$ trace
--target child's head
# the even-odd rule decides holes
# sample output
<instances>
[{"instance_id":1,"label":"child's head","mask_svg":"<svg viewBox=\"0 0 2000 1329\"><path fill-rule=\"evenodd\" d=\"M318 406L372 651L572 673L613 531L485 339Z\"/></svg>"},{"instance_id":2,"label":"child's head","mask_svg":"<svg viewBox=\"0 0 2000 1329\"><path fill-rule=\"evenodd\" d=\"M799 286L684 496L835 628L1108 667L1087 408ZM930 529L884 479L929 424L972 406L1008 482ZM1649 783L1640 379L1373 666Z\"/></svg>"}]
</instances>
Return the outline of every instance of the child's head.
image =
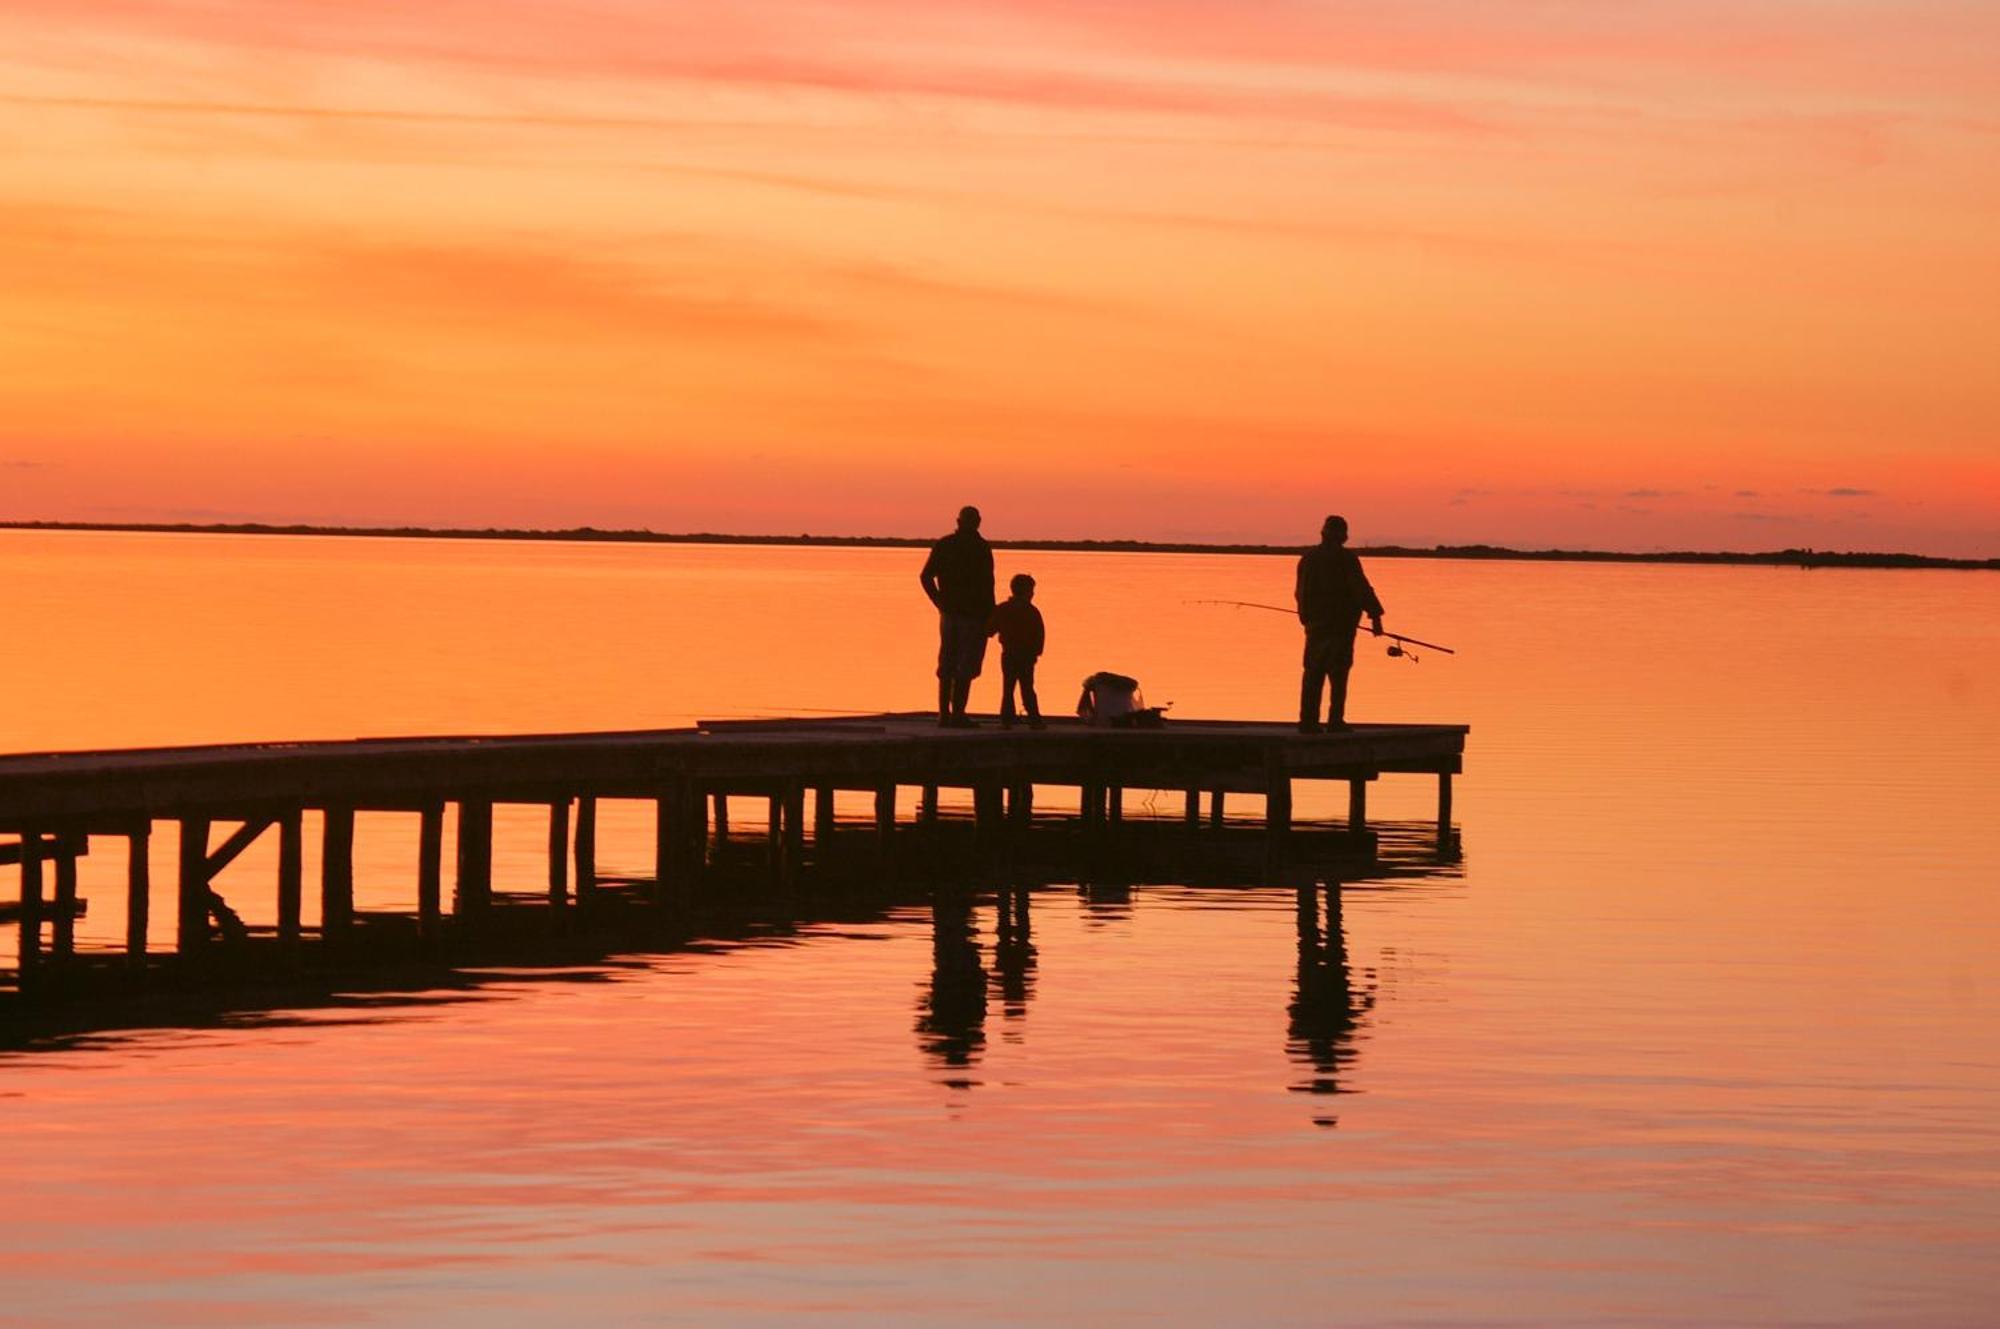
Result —
<instances>
[{"instance_id":1,"label":"child's head","mask_svg":"<svg viewBox=\"0 0 2000 1329\"><path fill-rule=\"evenodd\" d=\"M1031 600L1034 594L1035 582L1033 578L1027 574L1023 573L1012 577L1010 585L1013 596L1018 599Z\"/></svg>"}]
</instances>

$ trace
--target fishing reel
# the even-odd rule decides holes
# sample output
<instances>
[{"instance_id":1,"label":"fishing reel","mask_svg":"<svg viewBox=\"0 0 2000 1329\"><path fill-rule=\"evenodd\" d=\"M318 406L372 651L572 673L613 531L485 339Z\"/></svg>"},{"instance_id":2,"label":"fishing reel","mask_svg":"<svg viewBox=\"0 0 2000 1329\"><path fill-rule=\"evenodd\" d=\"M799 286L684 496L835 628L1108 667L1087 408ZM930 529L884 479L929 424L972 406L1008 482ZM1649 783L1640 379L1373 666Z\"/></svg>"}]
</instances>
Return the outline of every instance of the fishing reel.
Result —
<instances>
[{"instance_id":1,"label":"fishing reel","mask_svg":"<svg viewBox=\"0 0 2000 1329\"><path fill-rule=\"evenodd\" d=\"M1420 658L1413 650L1408 650L1399 642L1392 642L1386 649L1386 653L1389 657L1406 659L1413 664L1421 663Z\"/></svg>"}]
</instances>

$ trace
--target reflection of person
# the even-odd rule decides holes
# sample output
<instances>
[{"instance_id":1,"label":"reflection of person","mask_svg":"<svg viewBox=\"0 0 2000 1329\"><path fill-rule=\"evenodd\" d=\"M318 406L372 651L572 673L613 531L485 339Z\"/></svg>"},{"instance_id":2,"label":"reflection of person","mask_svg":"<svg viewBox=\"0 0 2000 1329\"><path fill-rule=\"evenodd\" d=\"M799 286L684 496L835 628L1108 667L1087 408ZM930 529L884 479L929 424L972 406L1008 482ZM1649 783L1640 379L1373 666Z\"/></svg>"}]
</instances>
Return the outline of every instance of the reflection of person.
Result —
<instances>
[{"instance_id":1,"label":"reflection of person","mask_svg":"<svg viewBox=\"0 0 2000 1329\"><path fill-rule=\"evenodd\" d=\"M984 1047L988 976L983 966L970 895L940 889L933 898L933 965L930 984L919 1005L917 1028L924 1050L945 1068L962 1069L974 1066Z\"/></svg>"},{"instance_id":2,"label":"reflection of person","mask_svg":"<svg viewBox=\"0 0 2000 1329\"><path fill-rule=\"evenodd\" d=\"M1011 597L993 610L988 623L989 633L999 635L1002 649L1002 700L1000 712L1002 728L1011 728L1015 717L1015 693L1017 685L1030 728L1044 728L1035 687L1035 666L1045 647L1045 626L1041 613L1034 605L1035 580L1025 573L1015 575L1010 582Z\"/></svg>"},{"instance_id":3,"label":"reflection of person","mask_svg":"<svg viewBox=\"0 0 2000 1329\"><path fill-rule=\"evenodd\" d=\"M1345 716L1349 674L1354 660L1354 634L1365 611L1377 636L1382 632L1383 609L1354 552L1345 547L1349 528L1343 517L1328 516L1323 526L1321 543L1299 559L1294 598L1306 634L1298 727L1303 732L1320 732L1319 708L1322 691L1329 691L1327 729L1349 729Z\"/></svg>"},{"instance_id":4,"label":"reflection of person","mask_svg":"<svg viewBox=\"0 0 2000 1329\"><path fill-rule=\"evenodd\" d=\"M1001 997L1003 1014L1009 1021L1024 1017L1033 988L1036 963L1036 949L1032 942L1029 889L1024 886L1013 890L1002 886L997 898L993 985Z\"/></svg>"},{"instance_id":5,"label":"reflection of person","mask_svg":"<svg viewBox=\"0 0 2000 1329\"><path fill-rule=\"evenodd\" d=\"M1342 884L1337 881L1327 883L1325 930L1321 931L1318 886L1302 886L1298 893L1298 969L1294 999L1289 1008L1288 1052L1312 1074L1294 1090L1314 1095L1336 1095L1352 1092L1342 1086L1340 1076L1356 1057L1355 1040L1361 1023L1376 1001L1372 990L1356 991L1349 969L1341 906ZM1334 1126L1338 1119L1329 1111L1313 1118L1318 1125Z\"/></svg>"},{"instance_id":6,"label":"reflection of person","mask_svg":"<svg viewBox=\"0 0 2000 1329\"><path fill-rule=\"evenodd\" d=\"M981 515L975 506L961 509L955 531L934 543L920 574L920 583L940 614L940 645L937 670L939 722L941 727L974 727L966 712L972 683L983 667L989 617L995 606L993 559L990 545L979 533Z\"/></svg>"}]
</instances>

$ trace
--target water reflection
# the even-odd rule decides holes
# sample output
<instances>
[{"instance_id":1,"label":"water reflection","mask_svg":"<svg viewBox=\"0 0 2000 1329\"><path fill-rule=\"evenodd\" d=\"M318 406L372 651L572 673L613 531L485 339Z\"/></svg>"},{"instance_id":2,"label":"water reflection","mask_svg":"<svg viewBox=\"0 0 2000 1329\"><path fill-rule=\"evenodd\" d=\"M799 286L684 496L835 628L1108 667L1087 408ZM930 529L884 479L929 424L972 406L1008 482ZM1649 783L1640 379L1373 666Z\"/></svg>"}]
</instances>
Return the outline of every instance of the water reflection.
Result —
<instances>
[{"instance_id":1,"label":"water reflection","mask_svg":"<svg viewBox=\"0 0 2000 1329\"><path fill-rule=\"evenodd\" d=\"M1126 920L1131 916L1132 886L1129 880L1114 880L1083 881L1078 887L1078 894L1086 910L1086 919L1091 926L1102 926Z\"/></svg>"},{"instance_id":2,"label":"water reflection","mask_svg":"<svg viewBox=\"0 0 2000 1329\"><path fill-rule=\"evenodd\" d=\"M983 966L974 913L974 898L970 892L941 886L933 894L933 961L930 981L919 1003L917 1025L920 1046L928 1057L949 1071L974 1067L984 1049L988 975ZM955 1087L966 1087L977 1081L961 1076L945 1081Z\"/></svg>"},{"instance_id":3,"label":"water reflection","mask_svg":"<svg viewBox=\"0 0 2000 1329\"><path fill-rule=\"evenodd\" d=\"M1032 941L1030 904L1032 891L1024 887L1001 888L997 898L993 986L1000 998L1003 1017L1010 1022L1024 1018L1034 988L1037 953ZM1019 1038L1018 1030L1009 1038Z\"/></svg>"},{"instance_id":4,"label":"water reflection","mask_svg":"<svg viewBox=\"0 0 2000 1329\"><path fill-rule=\"evenodd\" d=\"M1297 979L1289 1014L1287 1050L1292 1059L1311 1073L1293 1086L1293 1091L1326 1097L1354 1091L1343 1086L1342 1076L1358 1054L1355 1044L1359 1027L1376 1000L1372 978L1364 988L1356 989L1348 965L1342 906L1342 882L1302 885L1297 892ZM1316 1126L1335 1127L1337 1114L1323 1109L1312 1117Z\"/></svg>"}]
</instances>

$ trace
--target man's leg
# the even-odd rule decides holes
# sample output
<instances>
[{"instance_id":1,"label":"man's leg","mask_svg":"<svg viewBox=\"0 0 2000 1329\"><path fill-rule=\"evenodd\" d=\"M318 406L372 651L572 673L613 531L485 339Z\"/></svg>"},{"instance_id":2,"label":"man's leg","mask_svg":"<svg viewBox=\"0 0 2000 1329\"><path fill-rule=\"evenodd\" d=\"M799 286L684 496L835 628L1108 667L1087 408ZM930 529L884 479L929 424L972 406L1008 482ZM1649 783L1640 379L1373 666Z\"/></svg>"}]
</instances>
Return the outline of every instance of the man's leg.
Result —
<instances>
[{"instance_id":1,"label":"man's leg","mask_svg":"<svg viewBox=\"0 0 2000 1329\"><path fill-rule=\"evenodd\" d=\"M1317 727L1319 723L1319 710L1323 687L1327 675L1324 662L1309 637L1302 668L1302 678L1298 718L1301 728Z\"/></svg>"},{"instance_id":2,"label":"man's leg","mask_svg":"<svg viewBox=\"0 0 2000 1329\"><path fill-rule=\"evenodd\" d=\"M1327 675L1329 689L1328 728L1347 728L1345 716L1349 677L1353 662L1351 654L1344 659L1331 662Z\"/></svg>"},{"instance_id":3,"label":"man's leg","mask_svg":"<svg viewBox=\"0 0 2000 1329\"><path fill-rule=\"evenodd\" d=\"M952 702L953 720L961 724L966 721L972 683L981 673L986 650L985 620L977 615L959 619L959 633L955 642Z\"/></svg>"},{"instance_id":4,"label":"man's leg","mask_svg":"<svg viewBox=\"0 0 2000 1329\"><path fill-rule=\"evenodd\" d=\"M939 619L939 648L937 666L938 690L938 714L940 724L946 723L950 718L951 710L953 667L953 640L950 618L941 613Z\"/></svg>"}]
</instances>

